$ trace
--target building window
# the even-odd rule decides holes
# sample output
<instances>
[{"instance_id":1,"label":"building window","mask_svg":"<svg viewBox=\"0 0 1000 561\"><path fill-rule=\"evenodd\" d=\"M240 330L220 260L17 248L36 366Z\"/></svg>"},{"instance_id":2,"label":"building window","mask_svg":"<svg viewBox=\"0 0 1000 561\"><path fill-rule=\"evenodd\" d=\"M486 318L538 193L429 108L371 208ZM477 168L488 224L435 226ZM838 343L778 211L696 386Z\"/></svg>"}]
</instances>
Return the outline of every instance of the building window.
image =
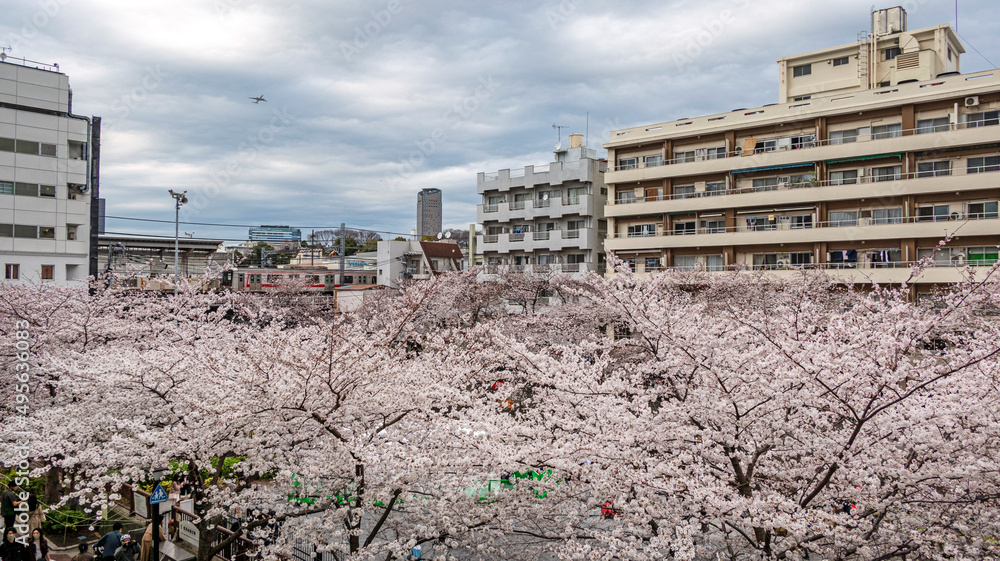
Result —
<instances>
[{"instance_id":1,"label":"building window","mask_svg":"<svg viewBox=\"0 0 1000 561\"><path fill-rule=\"evenodd\" d=\"M951 209L950 205L930 205L930 206L917 207L917 222L937 222L949 220Z\"/></svg>"},{"instance_id":2,"label":"building window","mask_svg":"<svg viewBox=\"0 0 1000 561\"><path fill-rule=\"evenodd\" d=\"M22 140L15 140L15 153L34 155L39 155L39 144L38 142Z\"/></svg>"},{"instance_id":3,"label":"building window","mask_svg":"<svg viewBox=\"0 0 1000 561\"><path fill-rule=\"evenodd\" d=\"M768 152L772 152L776 151L777 147L777 140L774 139L770 140L758 141L755 146L754 153L756 154Z\"/></svg>"},{"instance_id":4,"label":"building window","mask_svg":"<svg viewBox=\"0 0 1000 561\"><path fill-rule=\"evenodd\" d=\"M830 132L829 136L830 138L830 144L835 145L857 142L858 133L858 129L850 129L852 130L834 131Z\"/></svg>"},{"instance_id":5,"label":"building window","mask_svg":"<svg viewBox=\"0 0 1000 561\"><path fill-rule=\"evenodd\" d=\"M19 264L5 264L5 279L10 280L19 280Z\"/></svg>"},{"instance_id":6,"label":"building window","mask_svg":"<svg viewBox=\"0 0 1000 561\"><path fill-rule=\"evenodd\" d=\"M875 168L872 169L873 180L876 182L900 180L901 176L901 166L897 165L898 166L890 166Z\"/></svg>"},{"instance_id":7,"label":"building window","mask_svg":"<svg viewBox=\"0 0 1000 561\"><path fill-rule=\"evenodd\" d=\"M883 55L884 53L883 60L889 61L894 59L901 54L901 49L898 47L892 47L883 50Z\"/></svg>"},{"instance_id":8,"label":"building window","mask_svg":"<svg viewBox=\"0 0 1000 561\"><path fill-rule=\"evenodd\" d=\"M663 155L652 155L650 156L644 156L644 167L657 167L663 165Z\"/></svg>"},{"instance_id":9,"label":"building window","mask_svg":"<svg viewBox=\"0 0 1000 561\"><path fill-rule=\"evenodd\" d=\"M882 209L873 209L871 212L871 217L873 225L897 224L901 224L903 221L903 215L902 208L886 208Z\"/></svg>"},{"instance_id":10,"label":"building window","mask_svg":"<svg viewBox=\"0 0 1000 561\"><path fill-rule=\"evenodd\" d=\"M54 265L41 265L41 280L53 280L54 276Z\"/></svg>"},{"instance_id":11,"label":"building window","mask_svg":"<svg viewBox=\"0 0 1000 561\"><path fill-rule=\"evenodd\" d=\"M55 227L38 227L38 237L41 239L55 239Z\"/></svg>"},{"instance_id":12,"label":"building window","mask_svg":"<svg viewBox=\"0 0 1000 561\"><path fill-rule=\"evenodd\" d=\"M45 197L54 198L56 195L55 190L55 186L47 185L39 185L39 197Z\"/></svg>"},{"instance_id":13,"label":"building window","mask_svg":"<svg viewBox=\"0 0 1000 561\"><path fill-rule=\"evenodd\" d=\"M634 190L629 190L625 191L621 191L617 192L617 204L631 204L636 202L635 194Z\"/></svg>"},{"instance_id":14,"label":"building window","mask_svg":"<svg viewBox=\"0 0 1000 561\"><path fill-rule=\"evenodd\" d=\"M887 125L872 126L872 139L875 140L898 137L902 136L902 131L901 124L891 124Z\"/></svg>"},{"instance_id":15,"label":"building window","mask_svg":"<svg viewBox=\"0 0 1000 561\"><path fill-rule=\"evenodd\" d=\"M631 157L627 158L619 158L618 163L618 170L625 170L636 169L638 166L638 159L635 157Z\"/></svg>"},{"instance_id":16,"label":"building window","mask_svg":"<svg viewBox=\"0 0 1000 561\"><path fill-rule=\"evenodd\" d=\"M0 151L11 152L15 152L15 140L11 138L0 138Z\"/></svg>"},{"instance_id":17,"label":"building window","mask_svg":"<svg viewBox=\"0 0 1000 561\"><path fill-rule=\"evenodd\" d=\"M696 221L687 221L683 222L674 222L673 235L692 235L697 233L696 225Z\"/></svg>"},{"instance_id":18,"label":"building window","mask_svg":"<svg viewBox=\"0 0 1000 561\"><path fill-rule=\"evenodd\" d=\"M0 181L0 194L6 194L10 195L14 194L14 183L9 181Z\"/></svg>"},{"instance_id":19,"label":"building window","mask_svg":"<svg viewBox=\"0 0 1000 561\"><path fill-rule=\"evenodd\" d=\"M951 61L953 60L953 53L951 48L949 47L948 46L947 52L948 60Z\"/></svg>"},{"instance_id":20,"label":"building window","mask_svg":"<svg viewBox=\"0 0 1000 561\"><path fill-rule=\"evenodd\" d=\"M13 224L0 224L0 237L9 237L7 238L13 237Z\"/></svg>"},{"instance_id":21,"label":"building window","mask_svg":"<svg viewBox=\"0 0 1000 561\"><path fill-rule=\"evenodd\" d=\"M580 197L586 194L586 187L574 187L567 189L567 199L565 202L566 205L576 205L580 204Z\"/></svg>"},{"instance_id":22,"label":"building window","mask_svg":"<svg viewBox=\"0 0 1000 561\"><path fill-rule=\"evenodd\" d=\"M638 237L656 237L656 223L650 223L648 224L640 224L628 225L627 230L627 237L631 238Z\"/></svg>"},{"instance_id":23,"label":"building window","mask_svg":"<svg viewBox=\"0 0 1000 561\"><path fill-rule=\"evenodd\" d=\"M791 146L793 150L798 149L814 147L815 145L815 135L802 135L802 136L791 137Z\"/></svg>"},{"instance_id":24,"label":"building window","mask_svg":"<svg viewBox=\"0 0 1000 561\"><path fill-rule=\"evenodd\" d=\"M709 255L705 257L706 261L706 270L711 271L721 271L725 269L724 263L724 259L723 255Z\"/></svg>"},{"instance_id":25,"label":"building window","mask_svg":"<svg viewBox=\"0 0 1000 561\"><path fill-rule=\"evenodd\" d=\"M37 226L14 225L14 238L20 238L35 239L38 237L37 232Z\"/></svg>"},{"instance_id":26,"label":"building window","mask_svg":"<svg viewBox=\"0 0 1000 561\"><path fill-rule=\"evenodd\" d=\"M858 211L831 211L829 214L829 227L841 227L858 226Z\"/></svg>"},{"instance_id":27,"label":"building window","mask_svg":"<svg viewBox=\"0 0 1000 561\"><path fill-rule=\"evenodd\" d=\"M916 134L923 134L935 132L942 132L950 130L950 121L949 117L942 117L940 118L918 120Z\"/></svg>"},{"instance_id":28,"label":"building window","mask_svg":"<svg viewBox=\"0 0 1000 561\"><path fill-rule=\"evenodd\" d=\"M644 262L645 268L647 272L659 271L661 269L660 260L658 257L646 257Z\"/></svg>"},{"instance_id":29,"label":"building window","mask_svg":"<svg viewBox=\"0 0 1000 561\"><path fill-rule=\"evenodd\" d=\"M968 259L968 264L971 266L993 266L998 260L998 249L995 247L967 247Z\"/></svg>"},{"instance_id":30,"label":"building window","mask_svg":"<svg viewBox=\"0 0 1000 561\"><path fill-rule=\"evenodd\" d=\"M966 115L966 128L972 128L1000 125L1000 111L991 111L989 112L971 113Z\"/></svg>"},{"instance_id":31,"label":"building window","mask_svg":"<svg viewBox=\"0 0 1000 561\"><path fill-rule=\"evenodd\" d=\"M711 196L724 195L726 191L725 182L710 182L706 183L706 187L705 196Z\"/></svg>"},{"instance_id":32,"label":"building window","mask_svg":"<svg viewBox=\"0 0 1000 561\"><path fill-rule=\"evenodd\" d=\"M701 228L704 233L726 233L726 223L724 219L718 219L716 220L705 220L701 221Z\"/></svg>"},{"instance_id":33,"label":"building window","mask_svg":"<svg viewBox=\"0 0 1000 561\"><path fill-rule=\"evenodd\" d=\"M674 186L673 190L674 198L679 199L693 198L696 196L695 189L695 185L677 185L679 186Z\"/></svg>"},{"instance_id":34,"label":"building window","mask_svg":"<svg viewBox=\"0 0 1000 561\"><path fill-rule=\"evenodd\" d=\"M42 156L56 157L56 145L50 144L40 143L40 150L39 154Z\"/></svg>"},{"instance_id":35,"label":"building window","mask_svg":"<svg viewBox=\"0 0 1000 561\"><path fill-rule=\"evenodd\" d=\"M988 157L968 158L967 163L967 174L973 174L985 172L1000 171L1000 156L990 156Z\"/></svg>"},{"instance_id":36,"label":"building window","mask_svg":"<svg viewBox=\"0 0 1000 561\"><path fill-rule=\"evenodd\" d=\"M793 77L799 77L806 76L811 74L811 64L802 65L793 67Z\"/></svg>"},{"instance_id":37,"label":"building window","mask_svg":"<svg viewBox=\"0 0 1000 561\"><path fill-rule=\"evenodd\" d=\"M947 176L951 175L951 161L947 160L942 161L930 162L918 162L918 178L942 176Z\"/></svg>"},{"instance_id":38,"label":"building window","mask_svg":"<svg viewBox=\"0 0 1000 561\"><path fill-rule=\"evenodd\" d=\"M674 153L674 163L681 163L694 162L696 158L696 151L692 150L690 151L682 151Z\"/></svg>"},{"instance_id":39,"label":"building window","mask_svg":"<svg viewBox=\"0 0 1000 561\"><path fill-rule=\"evenodd\" d=\"M790 229L811 229L813 226L813 217L810 213L805 215L795 215L782 218L789 218Z\"/></svg>"},{"instance_id":40,"label":"building window","mask_svg":"<svg viewBox=\"0 0 1000 561\"><path fill-rule=\"evenodd\" d=\"M769 178L760 178L751 180L754 192L767 191L772 191L777 189L778 181L778 177L773 177Z\"/></svg>"},{"instance_id":41,"label":"building window","mask_svg":"<svg viewBox=\"0 0 1000 561\"><path fill-rule=\"evenodd\" d=\"M793 102L797 102L806 101L811 99L811 95L807 95L803 96L797 96L793 98Z\"/></svg>"},{"instance_id":42,"label":"building window","mask_svg":"<svg viewBox=\"0 0 1000 561\"><path fill-rule=\"evenodd\" d=\"M695 270L696 266L696 256L674 256L674 267L676 270L691 271Z\"/></svg>"},{"instance_id":43,"label":"building window","mask_svg":"<svg viewBox=\"0 0 1000 561\"><path fill-rule=\"evenodd\" d=\"M834 67L848 65L849 63L849 57L841 57L839 58L833 59L832 63Z\"/></svg>"},{"instance_id":44,"label":"building window","mask_svg":"<svg viewBox=\"0 0 1000 561\"><path fill-rule=\"evenodd\" d=\"M726 150L724 146L722 147L708 148L706 151L706 159L710 160L723 159L726 157Z\"/></svg>"},{"instance_id":45,"label":"building window","mask_svg":"<svg viewBox=\"0 0 1000 561\"><path fill-rule=\"evenodd\" d=\"M26 196L38 196L38 184L32 184L19 182L15 182L15 195Z\"/></svg>"},{"instance_id":46,"label":"building window","mask_svg":"<svg viewBox=\"0 0 1000 561\"><path fill-rule=\"evenodd\" d=\"M843 171L836 171L830 172L830 185L858 184L858 170L845 170Z\"/></svg>"},{"instance_id":47,"label":"building window","mask_svg":"<svg viewBox=\"0 0 1000 561\"><path fill-rule=\"evenodd\" d=\"M967 218L971 220L984 219L994 219L998 218L998 203L994 201L990 202L969 203L967 209Z\"/></svg>"}]
</instances>

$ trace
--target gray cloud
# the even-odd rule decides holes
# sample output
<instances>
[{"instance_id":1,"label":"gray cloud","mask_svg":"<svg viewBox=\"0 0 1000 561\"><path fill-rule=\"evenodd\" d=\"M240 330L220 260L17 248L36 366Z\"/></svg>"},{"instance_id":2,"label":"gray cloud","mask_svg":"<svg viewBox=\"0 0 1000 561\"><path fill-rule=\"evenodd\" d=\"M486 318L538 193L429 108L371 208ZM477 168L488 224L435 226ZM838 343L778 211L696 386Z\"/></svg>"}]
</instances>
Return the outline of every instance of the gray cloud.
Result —
<instances>
[{"instance_id":1,"label":"gray cloud","mask_svg":"<svg viewBox=\"0 0 1000 561\"><path fill-rule=\"evenodd\" d=\"M102 188L110 214L170 220L171 202L166 189L187 189L200 208L185 209L182 215L194 221L246 224L283 223L304 226L350 225L404 233L414 227L416 193L425 186L443 189L445 226L463 228L475 220L475 173L548 162L556 137L553 122L583 134L589 111L589 144L598 149L612 129L773 103L777 95L776 57L856 41L858 32L869 27L869 1L716 0L691 2L549 0L494 3L407 0L270 2L247 0L150 0L140 3L117 0L9 0L0 38L16 48L11 55L60 64L74 88L74 112L104 117ZM961 5L959 32L987 56L1000 60L990 23L993 5L982 0ZM911 28L953 22L955 8L950 2L909 0ZM113 231L171 233L170 225L109 220ZM193 227L199 236L243 237L243 229ZM971 47L962 62L966 72L990 67ZM265 94L269 103L251 104L247 96Z\"/></svg>"}]
</instances>

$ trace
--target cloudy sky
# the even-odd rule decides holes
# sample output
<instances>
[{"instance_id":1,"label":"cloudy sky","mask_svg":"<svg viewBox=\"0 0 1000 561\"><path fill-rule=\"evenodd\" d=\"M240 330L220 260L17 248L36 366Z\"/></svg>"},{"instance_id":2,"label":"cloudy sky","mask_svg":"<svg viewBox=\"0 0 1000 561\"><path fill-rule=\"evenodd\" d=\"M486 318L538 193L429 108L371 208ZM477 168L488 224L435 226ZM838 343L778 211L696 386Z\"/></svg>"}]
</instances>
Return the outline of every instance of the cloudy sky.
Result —
<instances>
[{"instance_id":1,"label":"cloudy sky","mask_svg":"<svg viewBox=\"0 0 1000 561\"><path fill-rule=\"evenodd\" d=\"M859 31L870 29L871 0L703 0L669 1L509 0L493 2L446 0L322 0L284 2L252 0L5 0L0 39L10 56L57 64L71 81L74 113L103 117L101 189L109 215L147 220L108 219L108 232L173 235L173 202L166 190L187 190L192 202L181 210L181 221L221 224L289 224L309 230L340 225L407 234L416 224L416 192L429 186L444 190L444 227L465 228L476 220L476 173L550 162L559 124L563 134L589 132L588 144L602 155L610 130L776 102L778 57L856 41ZM958 4L958 30L965 43L964 73L996 67L986 60L1000 61L994 2L963 0ZM956 21L954 0L905 0L911 29ZM246 228L182 224L181 229L202 237L245 239ZM265 95L267 103L253 104L248 96Z\"/></svg>"}]
</instances>

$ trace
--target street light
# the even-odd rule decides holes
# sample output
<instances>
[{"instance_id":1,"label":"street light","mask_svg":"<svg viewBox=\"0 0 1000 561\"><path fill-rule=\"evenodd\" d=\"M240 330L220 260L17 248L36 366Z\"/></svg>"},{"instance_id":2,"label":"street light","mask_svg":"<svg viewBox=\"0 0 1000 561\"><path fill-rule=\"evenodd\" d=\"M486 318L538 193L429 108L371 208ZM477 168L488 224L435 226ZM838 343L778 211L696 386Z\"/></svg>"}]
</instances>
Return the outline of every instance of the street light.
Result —
<instances>
[{"instance_id":1,"label":"street light","mask_svg":"<svg viewBox=\"0 0 1000 561\"><path fill-rule=\"evenodd\" d=\"M174 279L174 295L177 296L178 292L179 249L179 209L182 204L186 204L188 200L186 197L186 191L177 193L172 190L169 190L170 195L175 199L175 224Z\"/></svg>"}]
</instances>

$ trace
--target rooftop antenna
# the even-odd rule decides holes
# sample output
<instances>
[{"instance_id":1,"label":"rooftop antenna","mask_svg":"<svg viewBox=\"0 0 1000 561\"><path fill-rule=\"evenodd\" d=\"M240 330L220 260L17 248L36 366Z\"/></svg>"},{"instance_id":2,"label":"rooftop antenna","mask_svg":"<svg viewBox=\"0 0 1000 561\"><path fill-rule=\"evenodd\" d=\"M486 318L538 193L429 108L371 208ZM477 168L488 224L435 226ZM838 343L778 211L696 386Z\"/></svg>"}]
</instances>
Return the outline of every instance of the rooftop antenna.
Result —
<instances>
[{"instance_id":1,"label":"rooftop antenna","mask_svg":"<svg viewBox=\"0 0 1000 561\"><path fill-rule=\"evenodd\" d=\"M7 51L11 51L13 47L9 46L5 46L7 47L0 47L0 62L4 62L7 57Z\"/></svg>"},{"instance_id":2,"label":"rooftop antenna","mask_svg":"<svg viewBox=\"0 0 1000 561\"><path fill-rule=\"evenodd\" d=\"M561 149L561 128L570 128L567 126L560 126L556 124L552 124L552 128L557 130L557 136L558 140L555 149L557 150Z\"/></svg>"}]
</instances>

